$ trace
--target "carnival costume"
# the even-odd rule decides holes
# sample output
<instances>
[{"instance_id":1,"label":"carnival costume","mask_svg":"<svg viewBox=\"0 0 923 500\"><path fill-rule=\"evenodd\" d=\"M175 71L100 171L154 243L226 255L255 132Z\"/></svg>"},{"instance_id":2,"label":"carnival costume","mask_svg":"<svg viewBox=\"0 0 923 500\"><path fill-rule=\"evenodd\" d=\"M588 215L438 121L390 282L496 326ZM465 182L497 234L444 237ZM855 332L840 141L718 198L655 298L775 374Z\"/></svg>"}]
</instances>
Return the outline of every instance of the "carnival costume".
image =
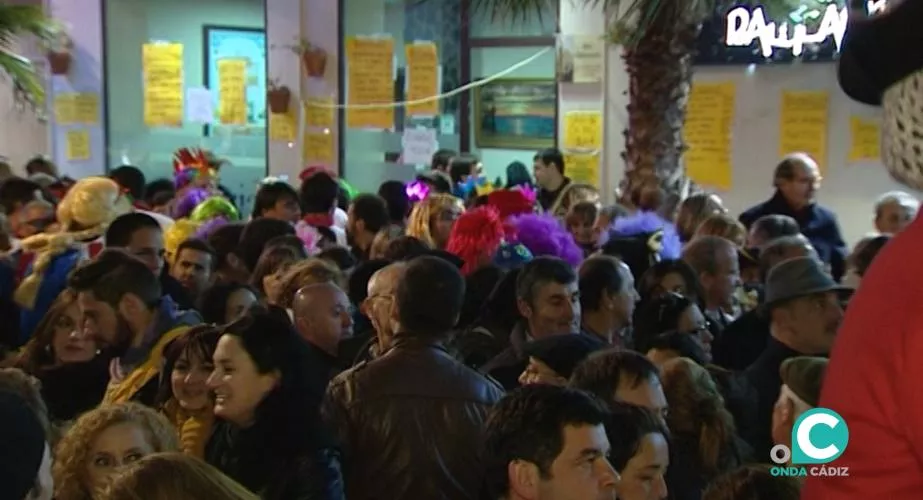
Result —
<instances>
[{"instance_id":1,"label":"carnival costume","mask_svg":"<svg viewBox=\"0 0 923 500\"><path fill-rule=\"evenodd\" d=\"M521 244L529 250L534 257L547 256L560 258L575 267L579 266L583 259L583 252L574 240L573 236L563 226L559 220L548 214L526 214L512 217L508 221L515 231L515 242Z\"/></svg>"},{"instance_id":2,"label":"carnival costume","mask_svg":"<svg viewBox=\"0 0 923 500\"><path fill-rule=\"evenodd\" d=\"M624 217L618 217L603 237L602 248L603 253L619 257L629 267L636 279L640 278L649 267L664 259L677 259L681 258L682 244L675 226L654 212L643 211Z\"/></svg>"},{"instance_id":3,"label":"carnival costume","mask_svg":"<svg viewBox=\"0 0 923 500\"><path fill-rule=\"evenodd\" d=\"M32 332L55 299L66 287L68 275L81 262L93 257L103 246L100 239L111 222L119 216L132 211L131 201L122 191L118 184L106 177L89 177L79 181L70 189L57 207L56 214L59 227L58 231L31 236L21 242L23 251L34 253L34 259L21 283L14 294L14 298L22 310L21 331L23 335L31 336Z\"/></svg>"}]
</instances>

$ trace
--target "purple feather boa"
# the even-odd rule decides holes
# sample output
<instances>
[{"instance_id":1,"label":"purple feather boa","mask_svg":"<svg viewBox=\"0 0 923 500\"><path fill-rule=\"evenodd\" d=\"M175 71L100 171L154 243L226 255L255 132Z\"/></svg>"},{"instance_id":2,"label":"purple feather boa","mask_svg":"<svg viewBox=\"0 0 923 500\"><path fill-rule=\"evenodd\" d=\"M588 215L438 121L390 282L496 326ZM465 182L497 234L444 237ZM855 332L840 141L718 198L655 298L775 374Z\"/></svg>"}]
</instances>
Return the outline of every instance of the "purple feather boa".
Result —
<instances>
[{"instance_id":1,"label":"purple feather boa","mask_svg":"<svg viewBox=\"0 0 923 500\"><path fill-rule=\"evenodd\" d=\"M178 220L179 219L188 217L197 206L211 196L210 192L208 190L201 188L193 188L186 191L180 199L176 200L173 210L173 218Z\"/></svg>"},{"instance_id":2,"label":"purple feather boa","mask_svg":"<svg viewBox=\"0 0 923 500\"><path fill-rule=\"evenodd\" d=\"M682 243L674 225L654 212L642 211L625 217L618 217L610 228L608 234L608 238L619 237L629 237L646 235L663 230L663 243L660 253L662 259L679 259L682 251Z\"/></svg>"},{"instance_id":3,"label":"purple feather boa","mask_svg":"<svg viewBox=\"0 0 923 500\"><path fill-rule=\"evenodd\" d=\"M544 256L558 257L574 266L579 266L583 259L583 252L574 240L572 235L563 227L559 220L552 216L541 214L526 214L515 216L508 219L509 224L514 228L517 242L529 249L535 257Z\"/></svg>"}]
</instances>

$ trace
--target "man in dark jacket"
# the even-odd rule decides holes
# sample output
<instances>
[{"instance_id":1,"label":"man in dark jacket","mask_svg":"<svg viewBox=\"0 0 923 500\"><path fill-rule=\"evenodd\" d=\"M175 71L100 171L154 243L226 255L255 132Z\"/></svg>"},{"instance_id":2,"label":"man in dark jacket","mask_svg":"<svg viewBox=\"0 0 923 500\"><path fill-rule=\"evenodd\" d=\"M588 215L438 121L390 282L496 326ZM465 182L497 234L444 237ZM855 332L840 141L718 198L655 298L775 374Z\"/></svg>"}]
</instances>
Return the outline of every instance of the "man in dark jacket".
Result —
<instances>
[{"instance_id":1,"label":"man in dark jacket","mask_svg":"<svg viewBox=\"0 0 923 500\"><path fill-rule=\"evenodd\" d=\"M477 498L483 472L478 453L481 432L490 409L503 395L502 389L495 383L455 360L443 347L442 342L459 317L464 297L464 280L457 268L440 257L422 256L409 262L394 294L394 318L400 326L389 351L370 362L362 363L336 377L328 389L324 407L325 420L336 430L342 448L347 496L350 500L414 500L431 498L469 500Z\"/></svg>"},{"instance_id":2,"label":"man in dark jacket","mask_svg":"<svg viewBox=\"0 0 923 500\"><path fill-rule=\"evenodd\" d=\"M848 250L843 240L836 216L832 211L816 204L815 195L820 186L821 178L816 162L804 153L796 153L786 157L776 167L773 180L776 191L772 198L747 210L740 215L740 222L748 228L758 219L766 215L777 214L790 216L798 223L801 231L811 242L823 262L828 265L833 278L838 282L845 273L845 260Z\"/></svg>"}]
</instances>

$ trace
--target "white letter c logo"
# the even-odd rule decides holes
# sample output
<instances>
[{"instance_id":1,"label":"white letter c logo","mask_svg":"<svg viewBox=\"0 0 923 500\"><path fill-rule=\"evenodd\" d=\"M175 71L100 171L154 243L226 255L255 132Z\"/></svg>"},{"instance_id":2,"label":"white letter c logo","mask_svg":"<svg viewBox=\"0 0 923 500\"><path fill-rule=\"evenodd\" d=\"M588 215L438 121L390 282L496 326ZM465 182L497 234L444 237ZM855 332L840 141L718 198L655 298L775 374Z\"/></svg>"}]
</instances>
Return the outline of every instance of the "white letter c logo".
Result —
<instances>
[{"instance_id":1,"label":"white letter c logo","mask_svg":"<svg viewBox=\"0 0 923 500\"><path fill-rule=\"evenodd\" d=\"M810 434L814 427L818 425L823 425L833 429L837 427L841 422L837 417L826 413L815 413L805 417L801 422L797 430L797 442L800 449L804 454L813 459L818 460L825 460L830 459L840 453L840 450L833 444L820 448L815 447L811 441Z\"/></svg>"}]
</instances>

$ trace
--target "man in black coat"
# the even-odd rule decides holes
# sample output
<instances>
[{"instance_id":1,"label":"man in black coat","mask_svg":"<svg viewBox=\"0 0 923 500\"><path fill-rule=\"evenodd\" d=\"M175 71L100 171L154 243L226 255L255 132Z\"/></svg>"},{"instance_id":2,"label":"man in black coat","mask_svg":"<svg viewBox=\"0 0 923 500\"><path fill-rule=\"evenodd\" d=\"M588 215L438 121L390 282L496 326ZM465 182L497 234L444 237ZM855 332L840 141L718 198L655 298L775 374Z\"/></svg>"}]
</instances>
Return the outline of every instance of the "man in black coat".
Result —
<instances>
[{"instance_id":1,"label":"man in black coat","mask_svg":"<svg viewBox=\"0 0 923 500\"><path fill-rule=\"evenodd\" d=\"M776 214L790 216L798 223L801 231L811 242L823 262L828 266L834 279L838 282L845 273L845 261L848 250L842 236L836 216L832 211L817 204L815 198L822 180L816 162L805 153L794 153L783 159L777 166L774 174L773 183L776 190L772 198L747 210L740 215L740 222L749 229L756 220L766 215Z\"/></svg>"}]
</instances>

